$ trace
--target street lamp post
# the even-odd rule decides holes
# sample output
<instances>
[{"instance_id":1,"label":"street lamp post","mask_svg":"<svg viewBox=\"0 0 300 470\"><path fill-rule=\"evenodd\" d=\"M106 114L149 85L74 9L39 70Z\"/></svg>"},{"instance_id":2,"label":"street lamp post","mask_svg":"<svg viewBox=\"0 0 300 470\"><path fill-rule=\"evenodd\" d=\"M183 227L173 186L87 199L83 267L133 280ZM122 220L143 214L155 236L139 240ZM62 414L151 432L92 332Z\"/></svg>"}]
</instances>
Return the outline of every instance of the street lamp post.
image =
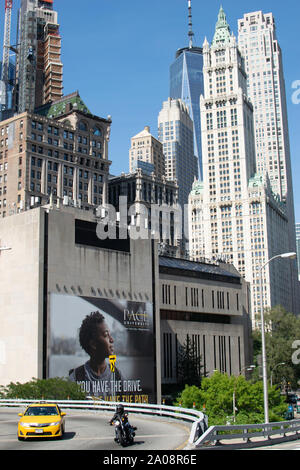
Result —
<instances>
[{"instance_id":1,"label":"street lamp post","mask_svg":"<svg viewBox=\"0 0 300 470\"><path fill-rule=\"evenodd\" d=\"M269 263L278 258L285 259L295 259L297 256L297 254L293 252L294 253L286 253L274 256L270 259L264 264L260 268L260 294L261 316L261 327L262 349L262 358L263 380L264 402L264 406L265 424L269 424L269 418L268 395L267 370L266 350L265 339L264 317L263 292L263 283L262 274L263 270Z\"/></svg>"},{"instance_id":2,"label":"street lamp post","mask_svg":"<svg viewBox=\"0 0 300 470\"><path fill-rule=\"evenodd\" d=\"M281 363L279 363L275 365L271 372L270 381L271 388L273 384L272 377L273 379L273 373L276 368L280 366L285 365L285 363L283 362Z\"/></svg>"}]
</instances>

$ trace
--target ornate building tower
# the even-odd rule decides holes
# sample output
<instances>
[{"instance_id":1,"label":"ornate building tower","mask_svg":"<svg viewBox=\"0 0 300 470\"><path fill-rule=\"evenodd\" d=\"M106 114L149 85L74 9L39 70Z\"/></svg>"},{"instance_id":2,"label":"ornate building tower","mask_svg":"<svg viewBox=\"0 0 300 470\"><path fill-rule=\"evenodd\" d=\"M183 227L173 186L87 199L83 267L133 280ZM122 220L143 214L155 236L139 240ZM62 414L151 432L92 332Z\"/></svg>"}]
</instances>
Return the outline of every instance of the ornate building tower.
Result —
<instances>
[{"instance_id":1,"label":"ornate building tower","mask_svg":"<svg viewBox=\"0 0 300 470\"><path fill-rule=\"evenodd\" d=\"M211 46L206 39L203 46L204 69L204 94L200 101L202 129L203 157L203 187L198 188L198 198L204 202L200 222L200 236L204 249L202 257L226 260L232 263L251 285L251 300L254 326L258 326L261 302L267 306L280 304L293 311L293 295L290 265L287 261L269 266L263 273L263 289L260 285L259 269L271 256L289 251L286 208L274 194L267 176L257 175L253 118L253 106L247 95L247 78L244 59L239 50L235 37L231 32L222 7L219 14L214 37Z\"/></svg>"}]
</instances>

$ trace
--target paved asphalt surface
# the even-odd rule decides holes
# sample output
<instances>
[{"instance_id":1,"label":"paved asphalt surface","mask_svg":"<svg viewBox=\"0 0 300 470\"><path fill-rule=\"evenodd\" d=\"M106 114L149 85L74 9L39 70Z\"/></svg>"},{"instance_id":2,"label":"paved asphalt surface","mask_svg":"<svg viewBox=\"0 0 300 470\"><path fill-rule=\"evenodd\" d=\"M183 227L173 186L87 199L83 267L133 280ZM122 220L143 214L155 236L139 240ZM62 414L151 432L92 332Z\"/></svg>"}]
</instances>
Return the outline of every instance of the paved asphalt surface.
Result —
<instances>
[{"instance_id":1,"label":"paved asphalt surface","mask_svg":"<svg viewBox=\"0 0 300 470\"><path fill-rule=\"evenodd\" d=\"M81 451L96 450L116 451L121 450L135 452L138 450L148 451L155 450L175 450L183 449L190 435L191 425L172 421L166 418L162 418L139 415L129 415L130 423L138 428L136 434L135 441L133 445L124 449L114 442L114 427L108 424L109 419L112 417L112 413L104 412L65 410L67 414L66 419L65 434L62 439L46 439L41 438L22 441L18 441L17 436L17 425L19 418L18 413L24 411L19 408L0 408L0 452L4 450L31 450L77 450Z\"/></svg>"},{"instance_id":2,"label":"paved asphalt surface","mask_svg":"<svg viewBox=\"0 0 300 470\"><path fill-rule=\"evenodd\" d=\"M254 450L257 451L261 450L264 451L295 451L300 450L300 440L294 440L296 441L284 442L286 443L276 444L271 446L255 448Z\"/></svg>"}]
</instances>

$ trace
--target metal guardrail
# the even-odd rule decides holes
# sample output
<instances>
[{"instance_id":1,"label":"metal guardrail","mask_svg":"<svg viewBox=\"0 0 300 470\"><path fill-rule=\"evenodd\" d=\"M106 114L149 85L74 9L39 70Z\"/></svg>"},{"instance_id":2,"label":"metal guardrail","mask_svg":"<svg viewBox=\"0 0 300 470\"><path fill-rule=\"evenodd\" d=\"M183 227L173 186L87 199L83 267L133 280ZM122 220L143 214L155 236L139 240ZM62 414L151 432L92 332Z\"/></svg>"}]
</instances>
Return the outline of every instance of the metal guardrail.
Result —
<instances>
[{"instance_id":1,"label":"metal guardrail","mask_svg":"<svg viewBox=\"0 0 300 470\"><path fill-rule=\"evenodd\" d=\"M194 409L188 409L180 407L175 407L157 404L136 404L122 402L128 412L169 418L188 422L192 424L189 440L186 449L213 449L217 446L223 444L222 449L228 445L235 445L240 448L244 446L248 446L271 445L274 438L285 438L285 440L294 440L300 438L300 420L285 421L266 424L257 424L226 426L213 426L208 428L208 419L206 415ZM114 412L116 406L119 402L106 402L93 397L82 401L64 400L44 400L48 403L55 403L62 408L83 410L106 411ZM0 407L25 407L33 403L41 402L43 400L7 399L0 399Z\"/></svg>"},{"instance_id":2,"label":"metal guardrail","mask_svg":"<svg viewBox=\"0 0 300 470\"><path fill-rule=\"evenodd\" d=\"M215 448L215 446L224 444L222 448L229 444L239 447L252 445L251 446L271 445L274 441L274 438L285 438L285 440L294 440L299 438L298 434L300 430L300 420L290 420L292 421L287 421L264 424L238 425L230 426L214 426L207 429L193 444L194 448Z\"/></svg>"},{"instance_id":3,"label":"metal guardrail","mask_svg":"<svg viewBox=\"0 0 300 470\"><path fill-rule=\"evenodd\" d=\"M208 421L207 416L197 410L156 404L137 404L122 402L126 408L126 411L139 414L143 414L170 418L185 421L192 423L192 426L189 441L190 446L208 429ZM37 400L15 399L0 399L0 407L25 407L30 404L45 401L48 403L55 403L61 408L88 410L100 411L101 410L114 412L116 406L120 402L106 402L96 398L91 398L84 400Z\"/></svg>"}]
</instances>

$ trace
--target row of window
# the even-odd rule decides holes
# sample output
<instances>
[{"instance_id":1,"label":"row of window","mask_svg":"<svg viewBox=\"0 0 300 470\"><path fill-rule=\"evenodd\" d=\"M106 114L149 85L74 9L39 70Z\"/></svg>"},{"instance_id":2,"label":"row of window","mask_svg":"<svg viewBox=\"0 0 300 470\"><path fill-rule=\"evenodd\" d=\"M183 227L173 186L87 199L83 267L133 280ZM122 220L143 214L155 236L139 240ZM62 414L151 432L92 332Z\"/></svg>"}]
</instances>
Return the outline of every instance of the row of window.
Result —
<instances>
[{"instance_id":1,"label":"row of window","mask_svg":"<svg viewBox=\"0 0 300 470\"><path fill-rule=\"evenodd\" d=\"M31 178L34 179L41 180L41 171L37 171L33 169L31 171ZM50 182L57 184L57 177L56 175L48 174L47 177L47 181ZM103 175L100 175L94 174L94 181L97 182L102 183L103 181ZM69 168L69 169L65 167L64 170L64 174L67 175L73 176L73 168ZM82 172L80 169L79 176L81 178L88 179L89 177L88 172Z\"/></svg>"},{"instance_id":2,"label":"row of window","mask_svg":"<svg viewBox=\"0 0 300 470\"><path fill-rule=\"evenodd\" d=\"M33 120L31 124L32 124L32 129L35 129L39 131L44 131L44 128L48 128L47 129L48 134L59 135L61 130L57 127L50 125L44 126L44 123L37 121ZM78 126L78 130L85 132L89 132L89 129L88 124L84 121L79 121ZM102 131L100 127L96 126L95 126L90 130L94 136L102 136ZM69 138L67 139L73 140L74 138L74 132L65 130L63 132L64 138Z\"/></svg>"},{"instance_id":3,"label":"row of window","mask_svg":"<svg viewBox=\"0 0 300 470\"><path fill-rule=\"evenodd\" d=\"M31 150L31 151L35 153L40 153L38 154L43 155L47 154L48 157L53 157L59 159L59 158L63 158L63 160L73 162L75 157L71 154L65 153L63 154L56 150L49 149L48 148L47 153L43 151L46 150L42 147L38 147L38 149L33 143ZM83 166L90 167L94 166L94 168L98 169L105 170L105 164L97 161L94 162L88 158L80 157L79 162L79 164ZM101 160L103 155L99 152L98 156ZM96 153L93 152L93 156L96 156ZM31 157L35 159L37 157Z\"/></svg>"},{"instance_id":4,"label":"row of window","mask_svg":"<svg viewBox=\"0 0 300 470\"><path fill-rule=\"evenodd\" d=\"M89 141L87 137L79 135L77 137L77 142L78 144L89 145ZM45 141L42 134L37 134L33 131L31 134L31 139L34 140L38 140L36 141L41 142ZM47 141L49 145L59 146L59 139L53 138L48 136ZM90 143L93 148L96 148L101 149L102 143L101 145L101 141L95 140L91 140ZM73 150L73 144L66 141L64 141L63 144L64 148L68 149ZM64 132L64 139L69 138L69 133ZM74 141L74 137L72 137L71 141Z\"/></svg>"},{"instance_id":5,"label":"row of window","mask_svg":"<svg viewBox=\"0 0 300 470\"><path fill-rule=\"evenodd\" d=\"M205 308L206 298L204 289L195 287L185 287L185 306L192 307L196 307ZM229 292L220 291L216 290L211 290L211 305L212 309L225 310L225 309L229 310L232 306L231 303L231 297ZM168 284L162 284L161 289L161 297L163 305L177 305L178 293L176 285L172 287ZM239 295L237 292L236 297L236 303L234 307L239 312Z\"/></svg>"},{"instance_id":6,"label":"row of window","mask_svg":"<svg viewBox=\"0 0 300 470\"><path fill-rule=\"evenodd\" d=\"M234 349L230 336L220 335L215 335L208 337L204 334L187 334L185 341L185 346L189 345L190 349L193 353L194 360L195 374L202 375L207 375L207 360L210 356L213 363L212 365L215 370L232 375L233 367L233 357L236 358L238 369L241 370L242 364L242 359L241 338L238 337L237 345ZM180 361L182 344L179 342L177 333L163 333L162 338L162 357L163 355L162 367L163 379L171 379L179 381L181 371L179 367Z\"/></svg>"}]
</instances>

